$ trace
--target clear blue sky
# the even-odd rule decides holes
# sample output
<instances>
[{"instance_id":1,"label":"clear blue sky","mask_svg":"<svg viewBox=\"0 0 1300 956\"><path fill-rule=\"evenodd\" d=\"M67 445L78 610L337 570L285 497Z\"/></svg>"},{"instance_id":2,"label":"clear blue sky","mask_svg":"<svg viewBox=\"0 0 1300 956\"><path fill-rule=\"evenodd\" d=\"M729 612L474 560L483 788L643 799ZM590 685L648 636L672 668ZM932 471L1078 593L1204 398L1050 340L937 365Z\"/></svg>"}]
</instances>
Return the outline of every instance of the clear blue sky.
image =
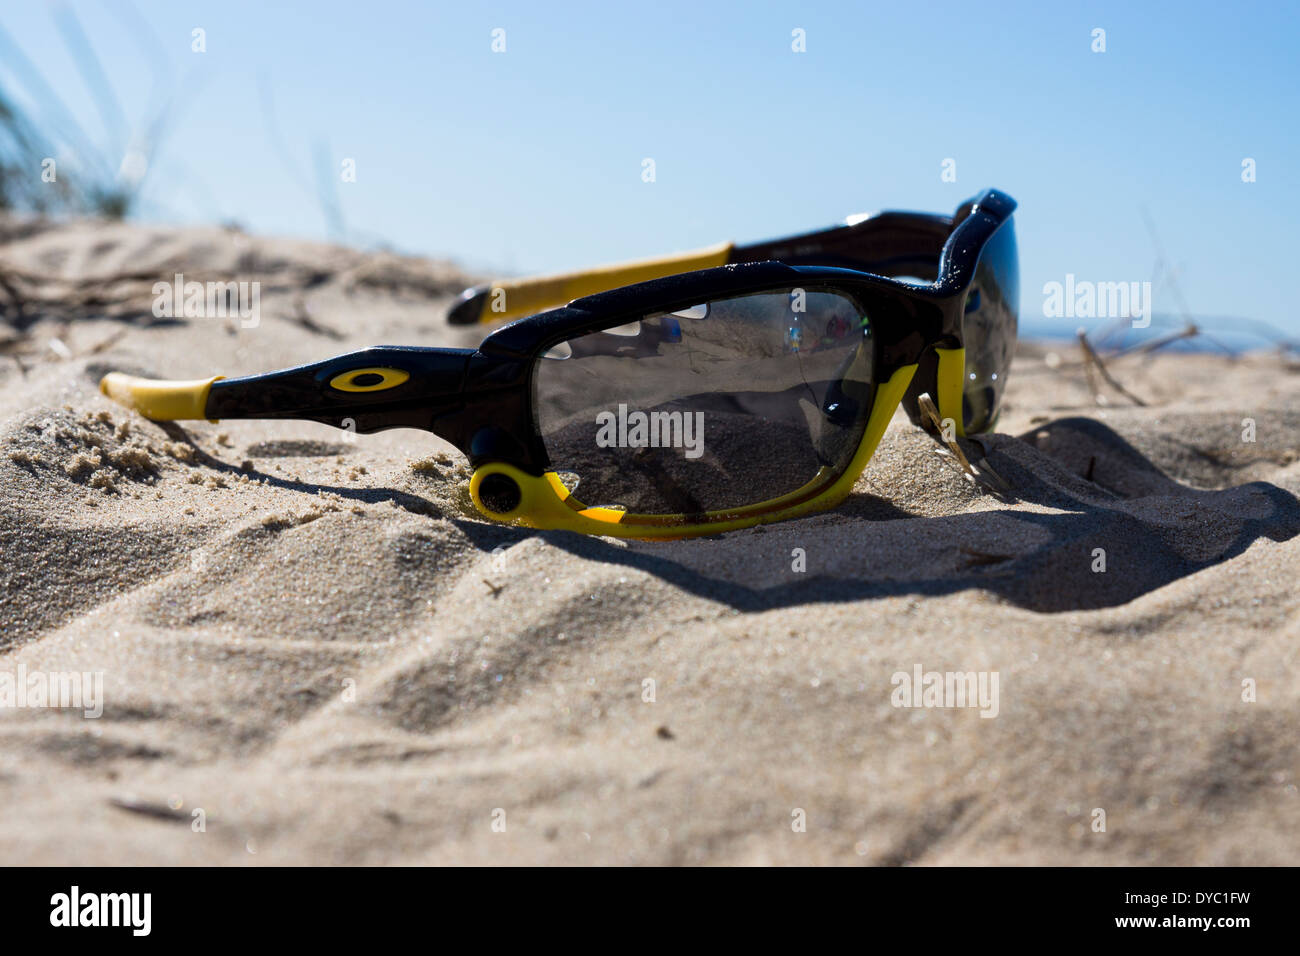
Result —
<instances>
[{"instance_id":1,"label":"clear blue sky","mask_svg":"<svg viewBox=\"0 0 1300 956\"><path fill-rule=\"evenodd\" d=\"M735 240L754 240L826 225L851 213L884 207L944 211L988 185L1017 197L1025 317L1041 328L1042 285L1067 275L1102 281L1150 279L1156 255L1141 209L1149 211L1193 313L1257 318L1300 333L1289 291L1299 224L1300 15L1295 4L715 2L595 3L300 2L72 2L132 127L140 127L161 94L176 107L148 178L138 218L182 222L235 220L257 233L328 236L313 176L322 150L336 181L343 158L355 158L357 182L337 184L348 241L454 258L479 270L551 271ZM0 23L102 147L113 142L44 2L4 3ZM1257 182L1240 181L1245 156L1257 160ZM205 29L207 53L190 52L194 27ZM957 183L941 182L941 162L956 159ZM791 52L794 28L806 30L807 53ZM493 54L491 30L506 30L506 53ZM655 159L657 182L642 182L642 159ZM1157 289L1156 312L1176 312L1175 302ZM1098 26L1106 31L1106 53L1090 49ZM274 136L261 90L274 94ZM0 75L12 89L15 79L0 56Z\"/></svg>"}]
</instances>

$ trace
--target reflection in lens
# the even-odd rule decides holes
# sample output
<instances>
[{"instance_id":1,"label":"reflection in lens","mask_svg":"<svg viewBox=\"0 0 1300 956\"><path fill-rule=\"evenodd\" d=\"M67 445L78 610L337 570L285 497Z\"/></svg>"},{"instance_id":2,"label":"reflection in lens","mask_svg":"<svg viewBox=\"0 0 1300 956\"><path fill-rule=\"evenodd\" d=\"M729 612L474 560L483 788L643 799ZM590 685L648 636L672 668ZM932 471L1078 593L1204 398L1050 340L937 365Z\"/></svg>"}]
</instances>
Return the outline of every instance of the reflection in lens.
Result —
<instances>
[{"instance_id":1,"label":"reflection in lens","mask_svg":"<svg viewBox=\"0 0 1300 956\"><path fill-rule=\"evenodd\" d=\"M963 391L964 428L968 432L984 431L992 427L999 412L1007 374L1015 351L1018 329L1019 286L1017 249L1012 220L1007 219L989 240L981 254L974 282L967 296L963 328L966 378Z\"/></svg>"},{"instance_id":2,"label":"reflection in lens","mask_svg":"<svg viewBox=\"0 0 1300 956\"><path fill-rule=\"evenodd\" d=\"M791 289L713 301L708 306L642 317L637 335L596 332L569 339L566 360L538 359L534 377L536 416L552 470L575 473L578 486L565 483L586 506L621 506L632 513L698 515L767 501L812 485L818 491L845 471L860 442L871 406L873 357L870 325L861 307L844 293Z\"/></svg>"}]
</instances>

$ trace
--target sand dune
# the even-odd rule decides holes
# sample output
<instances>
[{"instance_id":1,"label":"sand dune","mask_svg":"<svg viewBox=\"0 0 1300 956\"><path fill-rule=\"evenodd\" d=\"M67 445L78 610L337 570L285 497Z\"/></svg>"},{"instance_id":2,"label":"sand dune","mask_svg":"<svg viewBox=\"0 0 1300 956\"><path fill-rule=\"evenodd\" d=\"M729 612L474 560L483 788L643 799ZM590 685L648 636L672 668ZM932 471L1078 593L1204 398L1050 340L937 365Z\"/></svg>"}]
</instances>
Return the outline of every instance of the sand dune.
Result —
<instances>
[{"instance_id":1,"label":"sand dune","mask_svg":"<svg viewBox=\"0 0 1300 956\"><path fill-rule=\"evenodd\" d=\"M151 423L103 399L94 383L109 368L173 378L266 371L373 344L473 345L479 333L443 324L448 298L469 280L447 264L208 230L82 224L27 229L11 223L0 232L0 270L16 277L0 295L0 488L0 673L103 672L103 717L50 708L0 708L0 863L472 863L1285 864L1300 850L1297 656L1300 561L1300 374L1277 356L1162 355L1118 367L1148 407L1095 407L1079 373L1060 369L1046 346L1023 346L1009 384L1009 412L980 452L1012 488L1014 501L978 493L900 413L850 500L833 513L710 539L654 544L532 532L483 522L469 503L465 459L433 436L404 430L354 438L316 423ZM174 274L262 281L261 321L154 318L148 288ZM893 676L925 670L997 672L999 712L894 707Z\"/></svg>"}]
</instances>

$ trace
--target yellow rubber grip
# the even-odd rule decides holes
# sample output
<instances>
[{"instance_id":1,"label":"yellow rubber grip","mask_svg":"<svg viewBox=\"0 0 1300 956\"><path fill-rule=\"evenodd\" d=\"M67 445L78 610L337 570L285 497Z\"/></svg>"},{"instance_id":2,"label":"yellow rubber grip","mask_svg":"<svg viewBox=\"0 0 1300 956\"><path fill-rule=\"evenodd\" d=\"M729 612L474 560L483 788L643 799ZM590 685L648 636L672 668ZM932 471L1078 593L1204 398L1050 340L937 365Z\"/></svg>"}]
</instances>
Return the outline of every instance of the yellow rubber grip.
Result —
<instances>
[{"instance_id":1,"label":"yellow rubber grip","mask_svg":"<svg viewBox=\"0 0 1300 956\"><path fill-rule=\"evenodd\" d=\"M643 281L726 264L733 248L733 243L722 243L704 249L598 267L589 270L541 277L501 280L492 283L477 321L484 323L512 319L564 304L574 299Z\"/></svg>"},{"instance_id":2,"label":"yellow rubber grip","mask_svg":"<svg viewBox=\"0 0 1300 956\"><path fill-rule=\"evenodd\" d=\"M937 394L938 406L941 417L953 419L955 437L965 437L964 430L963 395L966 377L965 370L965 348L951 349L935 348L938 357L937 380Z\"/></svg>"},{"instance_id":3,"label":"yellow rubber grip","mask_svg":"<svg viewBox=\"0 0 1300 956\"><path fill-rule=\"evenodd\" d=\"M172 381L152 380L113 372L104 376L99 383L101 392L113 400L153 420L185 420L206 418L206 406L211 384L224 376L214 376L208 379L185 381Z\"/></svg>"}]
</instances>

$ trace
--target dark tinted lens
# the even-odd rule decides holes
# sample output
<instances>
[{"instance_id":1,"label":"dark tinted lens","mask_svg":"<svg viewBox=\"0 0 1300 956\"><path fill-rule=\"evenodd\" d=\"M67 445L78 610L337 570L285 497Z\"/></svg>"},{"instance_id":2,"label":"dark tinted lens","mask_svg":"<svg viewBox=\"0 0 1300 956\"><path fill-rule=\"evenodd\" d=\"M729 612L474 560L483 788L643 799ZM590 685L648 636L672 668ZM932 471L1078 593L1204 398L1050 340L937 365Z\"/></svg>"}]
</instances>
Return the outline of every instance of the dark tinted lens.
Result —
<instances>
[{"instance_id":1,"label":"dark tinted lens","mask_svg":"<svg viewBox=\"0 0 1300 956\"><path fill-rule=\"evenodd\" d=\"M1007 373L1015 350L1018 328L1019 283L1017 248L1012 220L1007 219L985 245L979 261L974 282L968 294L964 319L964 337L966 372L963 407L965 431L976 432L992 427L999 411Z\"/></svg>"},{"instance_id":2,"label":"dark tinted lens","mask_svg":"<svg viewBox=\"0 0 1300 956\"><path fill-rule=\"evenodd\" d=\"M873 360L869 322L857 303L842 293L794 289L730 298L670 314L652 314L626 326L572 338L537 360L534 377L536 420L552 465L580 501L589 506L616 506L635 513L695 515L762 502L797 490L816 479L828 484L844 472L860 441L870 409Z\"/></svg>"}]
</instances>

